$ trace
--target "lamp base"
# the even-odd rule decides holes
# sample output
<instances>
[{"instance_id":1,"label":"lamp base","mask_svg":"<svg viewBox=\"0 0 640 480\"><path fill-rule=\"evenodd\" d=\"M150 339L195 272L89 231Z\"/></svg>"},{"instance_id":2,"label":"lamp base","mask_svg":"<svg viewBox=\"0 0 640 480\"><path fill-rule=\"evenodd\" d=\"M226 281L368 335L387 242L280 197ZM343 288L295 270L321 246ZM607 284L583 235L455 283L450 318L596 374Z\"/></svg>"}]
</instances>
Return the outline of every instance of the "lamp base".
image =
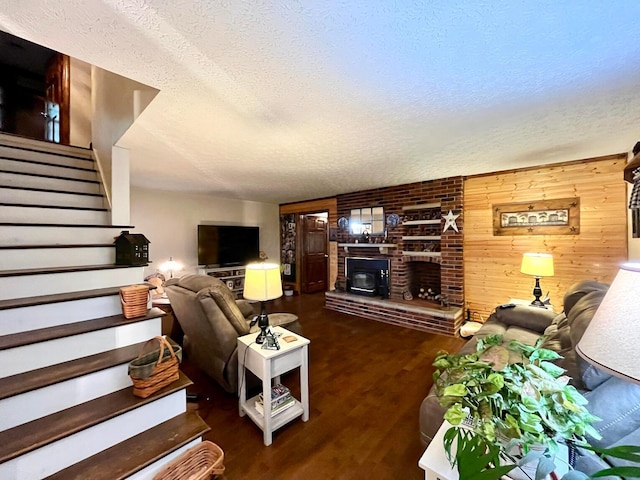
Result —
<instances>
[{"instance_id":1,"label":"lamp base","mask_svg":"<svg viewBox=\"0 0 640 480\"><path fill-rule=\"evenodd\" d=\"M533 290L533 294L535 298L531 303L531 307L532 306L543 308L547 308L544 303L540 299L543 293L539 283L540 279L540 277L535 277L535 282L536 280L535 286Z\"/></svg>"}]
</instances>

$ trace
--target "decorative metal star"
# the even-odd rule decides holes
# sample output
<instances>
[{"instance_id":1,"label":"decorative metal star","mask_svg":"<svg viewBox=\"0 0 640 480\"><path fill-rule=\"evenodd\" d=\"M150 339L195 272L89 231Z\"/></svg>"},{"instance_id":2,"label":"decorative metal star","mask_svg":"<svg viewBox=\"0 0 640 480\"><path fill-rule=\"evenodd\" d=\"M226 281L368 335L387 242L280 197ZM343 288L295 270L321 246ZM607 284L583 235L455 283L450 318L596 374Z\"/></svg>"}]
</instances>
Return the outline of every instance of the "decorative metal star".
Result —
<instances>
[{"instance_id":1,"label":"decorative metal star","mask_svg":"<svg viewBox=\"0 0 640 480\"><path fill-rule=\"evenodd\" d=\"M448 214L441 217L445 220L445 224L443 228L443 232L447 231L450 227L457 232L459 231L456 223L456 219L460 216L460 214L454 215L452 211L450 209L448 213Z\"/></svg>"}]
</instances>

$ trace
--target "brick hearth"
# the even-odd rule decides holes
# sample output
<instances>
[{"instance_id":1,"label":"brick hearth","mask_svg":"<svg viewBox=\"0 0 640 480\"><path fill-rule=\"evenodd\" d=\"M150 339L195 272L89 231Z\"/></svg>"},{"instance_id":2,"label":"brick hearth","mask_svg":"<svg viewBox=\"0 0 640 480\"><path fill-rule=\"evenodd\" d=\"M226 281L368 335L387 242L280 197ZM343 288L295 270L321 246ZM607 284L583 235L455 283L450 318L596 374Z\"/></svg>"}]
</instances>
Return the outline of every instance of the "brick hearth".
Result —
<instances>
[{"instance_id":1,"label":"brick hearth","mask_svg":"<svg viewBox=\"0 0 640 480\"><path fill-rule=\"evenodd\" d=\"M457 335L463 320L462 307L450 307L446 309L442 309L435 306L431 307L421 306L416 302L401 302L388 299L384 300L377 298L334 291L325 293L325 306L329 309L349 314L354 314L369 319L423 331L449 335Z\"/></svg>"},{"instance_id":2,"label":"brick hearth","mask_svg":"<svg viewBox=\"0 0 640 480\"><path fill-rule=\"evenodd\" d=\"M424 212L410 207L435 204L440 206L442 216L450 211L459 216L456 221L458 231L450 229L443 233L444 221L415 227L416 221L387 228L386 239L376 239L392 246L378 249L356 244L356 239L347 229L339 230L337 235L338 245L346 245L338 250L338 285L345 285L345 257L383 258L390 260L389 300L384 300L353 295L355 300L342 291L327 293L326 303L329 308L403 326L455 336L460 328L464 300L463 281L463 216L463 177L443 179L344 194L337 197L338 217L349 217L351 210L366 207L383 207L385 216L396 213L404 220L414 220L418 214L422 220ZM415 299L421 286L436 288L456 312L460 311L460 318L455 314L425 307L417 300L414 304L403 302L403 293L409 291ZM409 238L418 235L428 236L437 235L441 237L437 249L430 253L421 251L421 243ZM413 263L432 263L435 268L430 272L425 268L412 268ZM430 212L429 220L435 216Z\"/></svg>"}]
</instances>

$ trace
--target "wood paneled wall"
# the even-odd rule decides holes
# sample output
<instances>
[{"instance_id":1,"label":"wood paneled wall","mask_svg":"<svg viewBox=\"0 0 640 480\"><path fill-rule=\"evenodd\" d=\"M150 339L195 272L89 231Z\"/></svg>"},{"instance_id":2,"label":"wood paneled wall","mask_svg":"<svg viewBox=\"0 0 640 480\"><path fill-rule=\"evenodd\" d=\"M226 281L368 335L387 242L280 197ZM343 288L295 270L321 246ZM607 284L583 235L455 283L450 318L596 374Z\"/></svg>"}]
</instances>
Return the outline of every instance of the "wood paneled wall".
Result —
<instances>
[{"instance_id":1,"label":"wood paneled wall","mask_svg":"<svg viewBox=\"0 0 640 480\"><path fill-rule=\"evenodd\" d=\"M486 318L498 304L506 303L510 298L533 299L534 278L520 273L522 254L526 252L544 252L554 254L555 276L540 279L544 294L548 291L555 311L561 311L564 291L578 280L591 279L608 283L612 281L621 263L627 260L627 221L626 188L623 176L627 155L621 154L574 162L468 177L464 184L464 286L466 307L479 314L472 319ZM492 205L497 204L555 199L580 197L580 235L543 235L493 236Z\"/></svg>"}]
</instances>

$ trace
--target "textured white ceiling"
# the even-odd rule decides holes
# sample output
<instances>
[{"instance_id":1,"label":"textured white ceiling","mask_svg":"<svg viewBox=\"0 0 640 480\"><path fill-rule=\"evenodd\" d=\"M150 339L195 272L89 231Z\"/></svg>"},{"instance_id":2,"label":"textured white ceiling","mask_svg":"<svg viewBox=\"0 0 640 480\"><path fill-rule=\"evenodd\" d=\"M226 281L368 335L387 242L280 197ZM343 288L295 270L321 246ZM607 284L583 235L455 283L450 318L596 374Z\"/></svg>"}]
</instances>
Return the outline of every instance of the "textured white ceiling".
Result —
<instances>
[{"instance_id":1,"label":"textured white ceiling","mask_svg":"<svg viewBox=\"0 0 640 480\"><path fill-rule=\"evenodd\" d=\"M640 3L629 0L451 1L328 0L323 2L140 0L3 0L0 6L0 29L157 88L160 93L120 142L132 152L132 184L153 188L206 192L226 197L280 203L450 176L474 174L629 151L640 136L640 49L638 42Z\"/></svg>"}]
</instances>

